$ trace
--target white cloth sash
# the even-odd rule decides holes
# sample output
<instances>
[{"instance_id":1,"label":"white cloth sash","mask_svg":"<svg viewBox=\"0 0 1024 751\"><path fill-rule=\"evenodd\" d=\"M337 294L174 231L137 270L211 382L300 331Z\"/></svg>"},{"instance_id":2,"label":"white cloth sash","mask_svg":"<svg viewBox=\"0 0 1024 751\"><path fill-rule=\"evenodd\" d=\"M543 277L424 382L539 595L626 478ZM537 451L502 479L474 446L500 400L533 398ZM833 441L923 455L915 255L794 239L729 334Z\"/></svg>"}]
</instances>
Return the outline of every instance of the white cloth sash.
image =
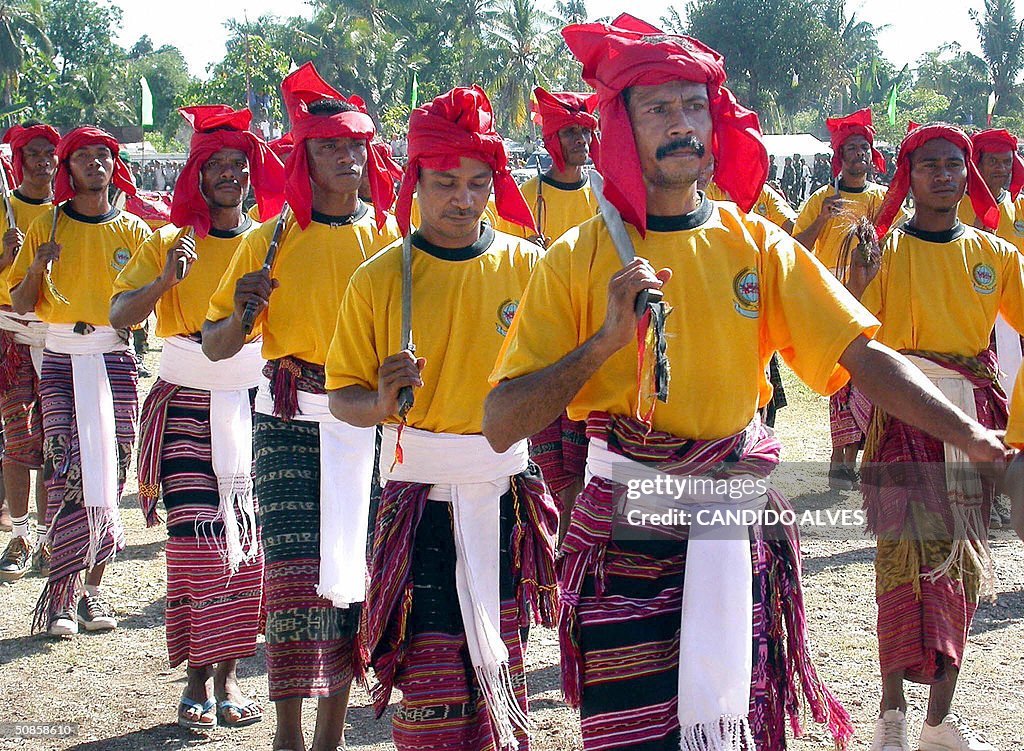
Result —
<instances>
[{"instance_id":1,"label":"white cloth sash","mask_svg":"<svg viewBox=\"0 0 1024 751\"><path fill-rule=\"evenodd\" d=\"M358 428L339 421L330 413L328 395L316 395L299 390L297 394L299 410L294 420L318 423L320 447L320 561L317 594L328 599L337 607L346 608L365 599L367 566L366 556L375 438L376 428ZM256 412L274 416L273 402L268 379L262 378L257 392Z\"/></svg>"},{"instance_id":2,"label":"white cloth sash","mask_svg":"<svg viewBox=\"0 0 1024 751\"><path fill-rule=\"evenodd\" d=\"M16 343L29 346L32 362L38 378L41 374L42 354L46 341L47 324L40 319L34 313L18 314L11 311L0 311L0 330L6 331L12 334Z\"/></svg>"},{"instance_id":3,"label":"white cloth sash","mask_svg":"<svg viewBox=\"0 0 1024 751\"><path fill-rule=\"evenodd\" d=\"M681 731L681 750L693 751L753 749L753 741L748 719L752 670L753 609L752 592L753 575L748 526L726 524L701 511L731 511L763 508L768 500L765 493L753 493L732 498L709 492L683 495L649 496L627 501L629 510L660 512L675 508L691 512L684 576L681 615L677 713ZM605 441L591 438L588 449L587 478L597 476L628 486L631 481L653 480L667 476L655 468L610 451ZM749 477L729 477L736 487Z\"/></svg>"},{"instance_id":4,"label":"white cloth sash","mask_svg":"<svg viewBox=\"0 0 1024 751\"><path fill-rule=\"evenodd\" d=\"M108 326L99 326L87 334L76 334L72 324L51 324L47 330L45 348L51 352L71 355L73 394L81 463L83 499L89 521L90 537L86 563L90 568L96 564L101 543L108 533L114 537L115 550L124 544L124 530L118 510L118 450L113 400L104 354L124 351L128 348L117 331Z\"/></svg>"},{"instance_id":5,"label":"white cloth sash","mask_svg":"<svg viewBox=\"0 0 1024 751\"><path fill-rule=\"evenodd\" d=\"M217 513L198 519L201 524L222 523L224 530L224 556L230 570L236 572L240 564L254 560L258 554L255 510L252 481L252 418L249 400L249 389L258 385L262 378L261 342L250 342L231 358L215 362L208 359L202 351L202 344L185 337L175 336L164 340L159 369L160 379L175 385L210 392L210 427L212 466L218 482L219 504Z\"/></svg>"},{"instance_id":6,"label":"white cloth sash","mask_svg":"<svg viewBox=\"0 0 1024 751\"><path fill-rule=\"evenodd\" d=\"M980 574L980 592L982 596L993 596L995 591L995 572L988 541L988 529L982 512L983 488L980 473L973 467L967 454L952 443L943 443L945 474L953 525L953 541L950 554L946 561L923 576L933 582L943 576L961 577L964 561L971 560ZM908 355L908 359L929 379L950 402L976 421L978 417L973 384L964 375L925 358Z\"/></svg>"},{"instance_id":7,"label":"white cloth sash","mask_svg":"<svg viewBox=\"0 0 1024 751\"><path fill-rule=\"evenodd\" d=\"M495 453L482 435L441 434L405 427L402 434L403 462L391 468L397 437L397 425L384 425L380 466L381 482L398 481L432 485L429 499L452 503L456 555L456 589L466 634L468 651L501 748L517 748L515 729L528 730L528 719L516 700L508 665L509 654L500 631L500 499L510 488L510 478L524 471L530 462L527 441L519 441L502 454Z\"/></svg>"},{"instance_id":8,"label":"white cloth sash","mask_svg":"<svg viewBox=\"0 0 1024 751\"><path fill-rule=\"evenodd\" d=\"M999 369L999 381L1009 400L1012 400L1014 385L1024 357L1022 353L1021 338L1017 331L1010 326L1000 313L997 318L995 326L995 346Z\"/></svg>"}]
</instances>

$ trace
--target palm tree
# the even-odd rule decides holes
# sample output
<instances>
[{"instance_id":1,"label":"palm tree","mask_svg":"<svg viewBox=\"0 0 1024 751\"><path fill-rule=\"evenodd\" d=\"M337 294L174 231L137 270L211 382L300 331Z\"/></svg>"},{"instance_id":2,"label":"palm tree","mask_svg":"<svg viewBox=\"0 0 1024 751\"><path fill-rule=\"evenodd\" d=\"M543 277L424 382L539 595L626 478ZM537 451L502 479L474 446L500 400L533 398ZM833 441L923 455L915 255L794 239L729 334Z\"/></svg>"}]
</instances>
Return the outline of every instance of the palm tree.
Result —
<instances>
[{"instance_id":1,"label":"palm tree","mask_svg":"<svg viewBox=\"0 0 1024 751\"><path fill-rule=\"evenodd\" d=\"M534 0L506 0L496 28L491 31L499 57L499 67L492 83L496 95L495 110L501 124L508 130L521 135L527 122L532 90L538 84L550 86L550 79L558 72L554 53L561 38L555 30L558 21L551 15L539 9Z\"/></svg>"},{"instance_id":2,"label":"palm tree","mask_svg":"<svg viewBox=\"0 0 1024 751\"><path fill-rule=\"evenodd\" d=\"M25 61L26 53L35 50L47 56L52 55L52 45L44 30L43 9L41 0L3 0L0 4L0 75L3 81L2 102L3 106L10 106L14 95L17 91L22 67Z\"/></svg>"},{"instance_id":3,"label":"palm tree","mask_svg":"<svg viewBox=\"0 0 1024 751\"><path fill-rule=\"evenodd\" d=\"M1013 0L984 0L984 15L973 9L969 10L969 15L976 25L983 55L988 65L996 98L996 114L1005 113L1015 105L1019 98L1014 90L1016 82L1024 66L1024 19L1017 21Z\"/></svg>"}]
</instances>

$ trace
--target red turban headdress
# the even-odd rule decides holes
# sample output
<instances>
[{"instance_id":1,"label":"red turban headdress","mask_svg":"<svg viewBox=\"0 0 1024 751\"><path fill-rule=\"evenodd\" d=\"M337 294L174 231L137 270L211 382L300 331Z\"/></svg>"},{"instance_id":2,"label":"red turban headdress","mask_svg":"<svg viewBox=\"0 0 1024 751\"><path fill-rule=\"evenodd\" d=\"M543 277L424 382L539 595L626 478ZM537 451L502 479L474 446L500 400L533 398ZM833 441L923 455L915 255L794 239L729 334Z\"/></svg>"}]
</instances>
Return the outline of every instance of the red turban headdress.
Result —
<instances>
[{"instance_id":1,"label":"red turban headdress","mask_svg":"<svg viewBox=\"0 0 1024 751\"><path fill-rule=\"evenodd\" d=\"M404 175L404 171L401 165L396 162L393 157L393 149L387 142L378 139L373 141L371 145L376 152L387 172L395 184L400 183Z\"/></svg>"},{"instance_id":2,"label":"red turban headdress","mask_svg":"<svg viewBox=\"0 0 1024 751\"><path fill-rule=\"evenodd\" d=\"M347 98L324 81L310 61L288 75L282 82L282 93L292 127L291 131L294 147L285 164L286 179L285 192L289 205L300 227L305 228L311 222L312 206L312 192L305 143L308 138L347 138L365 140L367 155L365 167L368 173L377 229L384 227L394 195L393 184L385 166L372 146L375 129L374 123L366 112L365 103L358 95ZM356 106L359 110L326 115L309 114L309 104L326 99L339 100Z\"/></svg>"},{"instance_id":3,"label":"red turban headdress","mask_svg":"<svg viewBox=\"0 0 1024 751\"><path fill-rule=\"evenodd\" d=\"M60 133L50 125L41 124L28 126L14 125L3 134L2 141L10 145L12 152L12 162L15 181L11 186L13 188L19 186L23 179L23 159L22 148L35 138L44 138L55 146L60 142Z\"/></svg>"},{"instance_id":4,"label":"red turban headdress","mask_svg":"<svg viewBox=\"0 0 1024 751\"><path fill-rule=\"evenodd\" d=\"M568 92L551 93L538 86L534 91L538 116L540 117L543 141L556 169L564 172L565 162L558 134L560 130L577 125L594 133L590 146L590 154L596 163L599 147L597 129L597 119L593 114L597 105L597 95Z\"/></svg>"},{"instance_id":5,"label":"red turban headdress","mask_svg":"<svg viewBox=\"0 0 1024 751\"><path fill-rule=\"evenodd\" d=\"M220 149L236 149L246 154L249 163L250 179L257 200L260 221L266 221L280 212L284 198L284 166L263 139L248 130L252 116L248 108L236 111L226 105L205 105L180 108L179 112L194 129L188 157L175 185L171 209L171 222L179 227L192 226L199 237L206 237L211 227L209 207L201 189L201 173L203 165Z\"/></svg>"},{"instance_id":6,"label":"red turban headdress","mask_svg":"<svg viewBox=\"0 0 1024 751\"><path fill-rule=\"evenodd\" d=\"M867 140L871 151L872 164L877 172L882 174L886 173L886 164L884 156L874 148L875 131L873 127L872 112L870 108L864 108L846 116L827 118L826 126L830 134L831 146L833 153L831 161L833 177L838 177L842 169L842 146L851 136L862 136Z\"/></svg>"},{"instance_id":7,"label":"red turban headdress","mask_svg":"<svg viewBox=\"0 0 1024 751\"><path fill-rule=\"evenodd\" d=\"M716 161L714 180L745 211L751 210L759 197L768 173L768 159L756 113L739 105L731 92L723 86L726 77L723 58L720 54L691 37L665 34L657 28L623 13L610 24L599 23L570 25L561 31L570 50L583 64L583 79L597 91L603 149L598 167L605 178L605 195L619 210L625 220L635 225L643 236L646 231L646 190L628 113L621 93L629 87L659 85L678 80L706 83L713 126L711 149Z\"/></svg>"},{"instance_id":8,"label":"red turban headdress","mask_svg":"<svg viewBox=\"0 0 1024 751\"><path fill-rule=\"evenodd\" d=\"M397 203L395 215L403 235L409 232L411 206L421 167L440 171L458 168L461 156L488 164L492 171L496 206L500 217L536 232L532 214L509 171L503 140L493 129L493 116L489 100L480 86L470 88L458 87L438 97L426 106L415 109L411 114L408 137L408 160Z\"/></svg>"},{"instance_id":9,"label":"red turban headdress","mask_svg":"<svg viewBox=\"0 0 1024 751\"><path fill-rule=\"evenodd\" d=\"M879 238L884 236L900 209L910 189L911 154L926 143L935 139L947 140L963 151L967 170L967 192L976 215L986 227L994 230L998 225L1000 216L999 207L980 174L974 161L971 140L962 130L953 126L940 124L919 126L915 123L910 123L910 131L901 143L897 157L895 174L886 194L875 223Z\"/></svg>"},{"instance_id":10,"label":"red turban headdress","mask_svg":"<svg viewBox=\"0 0 1024 751\"><path fill-rule=\"evenodd\" d=\"M268 146L283 163L294 148L294 142L291 133L286 133L278 138L268 142Z\"/></svg>"},{"instance_id":11,"label":"red turban headdress","mask_svg":"<svg viewBox=\"0 0 1024 751\"><path fill-rule=\"evenodd\" d=\"M72 154L79 149L94 145L102 145L107 147L113 156L114 166L111 181L114 186L129 196L136 195L136 187L132 173L120 157L120 145L116 139L107 132L92 126L82 126L71 131L60 140L57 146L56 153L58 164L54 188L54 205L59 204L74 197L75 193L72 183L69 161Z\"/></svg>"},{"instance_id":12,"label":"red turban headdress","mask_svg":"<svg viewBox=\"0 0 1024 751\"><path fill-rule=\"evenodd\" d=\"M1024 161L1018 152L1018 138L1005 129L991 129L972 134L970 138L974 152L973 157L976 164L980 165L981 157L983 153L1012 153L1012 170L1009 191L1012 200L1016 201L1024 185Z\"/></svg>"}]
</instances>

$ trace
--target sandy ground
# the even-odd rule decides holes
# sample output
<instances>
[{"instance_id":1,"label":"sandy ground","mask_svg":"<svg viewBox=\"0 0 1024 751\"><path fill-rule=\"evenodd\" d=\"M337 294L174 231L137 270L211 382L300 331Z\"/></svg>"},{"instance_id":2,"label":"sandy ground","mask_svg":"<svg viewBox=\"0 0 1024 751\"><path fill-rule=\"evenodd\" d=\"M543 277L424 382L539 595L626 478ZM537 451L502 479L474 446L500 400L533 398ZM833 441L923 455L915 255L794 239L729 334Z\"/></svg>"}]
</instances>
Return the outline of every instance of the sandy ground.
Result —
<instances>
[{"instance_id":1,"label":"sandy ground","mask_svg":"<svg viewBox=\"0 0 1024 751\"><path fill-rule=\"evenodd\" d=\"M177 699L184 684L183 669L167 669L163 624L165 577L163 529L146 530L135 499L134 477L123 504L130 545L106 575L106 583L122 625L116 632L58 640L28 633L32 608L43 583L35 574L0 590L0 723L79 723L76 736L51 740L6 738L0 725L0 750L147 751L181 749L269 749L274 720L267 693L262 643L258 655L241 666L243 687L267 708L267 721L247 729L191 733L174 726ZM877 669L871 540L859 529L848 529L839 534L809 531L804 537L804 568L808 618L817 665L857 722L853 749L868 749L879 695ZM980 607L955 705L1002 751L1024 748L1020 721L1024 700L1024 547L1009 531L995 531L992 538L999 572L998 600ZM560 701L557 638L552 631L534 630L528 660L534 751L562 751L581 748L577 715ZM783 458L789 463L828 460L827 401L807 391L786 372L790 406L779 414L778 428L786 447ZM800 509L859 508L858 494L829 494L820 464L782 482ZM392 748L389 721L375 719L365 692L353 691L347 736L348 748L381 751ZM911 740L917 738L927 697L923 686L909 688ZM790 744L799 751L832 748L824 730L809 724L805 737ZM312 704L307 704L307 739L312 733ZM0 545L6 545L8 534L0 534Z\"/></svg>"}]
</instances>

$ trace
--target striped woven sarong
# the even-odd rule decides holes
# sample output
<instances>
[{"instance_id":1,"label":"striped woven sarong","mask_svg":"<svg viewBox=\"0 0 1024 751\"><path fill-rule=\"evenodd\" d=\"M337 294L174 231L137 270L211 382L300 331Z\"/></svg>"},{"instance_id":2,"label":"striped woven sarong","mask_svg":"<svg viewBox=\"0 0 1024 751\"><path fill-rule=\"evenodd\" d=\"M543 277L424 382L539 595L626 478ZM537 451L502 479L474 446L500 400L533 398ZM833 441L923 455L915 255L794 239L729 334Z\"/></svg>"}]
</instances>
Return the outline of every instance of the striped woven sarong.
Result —
<instances>
[{"instance_id":1,"label":"striped woven sarong","mask_svg":"<svg viewBox=\"0 0 1024 751\"><path fill-rule=\"evenodd\" d=\"M880 667L883 675L904 671L906 679L926 685L944 681L949 667L960 670L972 621L979 600L981 571L965 561L957 577L943 576L931 581L923 576L945 563L952 549L953 523L945 477L943 443L915 428L877 410L873 415L862 473L862 491L869 530L878 536L875 564L878 638ZM978 421L989 428L1004 428L1007 420L1006 399L997 385L994 355L989 350L965 363L940 359L941 364L967 376L973 384ZM983 518L986 528L996 488L982 476Z\"/></svg>"},{"instance_id":2,"label":"striped woven sarong","mask_svg":"<svg viewBox=\"0 0 1024 751\"><path fill-rule=\"evenodd\" d=\"M530 438L530 458L540 469L545 482L558 501L557 494L583 478L586 464L587 450L586 425L585 421L571 421L564 412L552 423Z\"/></svg>"},{"instance_id":3,"label":"striped woven sarong","mask_svg":"<svg viewBox=\"0 0 1024 751\"><path fill-rule=\"evenodd\" d=\"M32 359L29 345L17 343L11 333L0 330L0 415L3 421L4 447L4 460L35 469L41 468L43 460L43 443L42 412L39 400L39 382Z\"/></svg>"},{"instance_id":4,"label":"striped woven sarong","mask_svg":"<svg viewBox=\"0 0 1024 751\"><path fill-rule=\"evenodd\" d=\"M255 491L260 501L259 516L262 528L265 560L265 596L267 612L266 645L270 700L275 701L298 698L329 697L348 687L359 664L354 646L361 606L340 609L316 594L320 555L320 484L319 427L316 423L282 419L258 413L254 417ZM338 482L344 482L344 468L339 468Z\"/></svg>"},{"instance_id":5,"label":"striped woven sarong","mask_svg":"<svg viewBox=\"0 0 1024 751\"><path fill-rule=\"evenodd\" d=\"M687 541L668 539L626 541L612 539L616 498L623 488L604 478L594 477L577 500L562 548L560 631L563 687L567 702L580 708L584 750L679 751L680 733L677 711L680 624ZM753 669L748 720L758 751L785 749L787 721L798 736L803 699L815 722L826 723L837 744L845 744L853 732L849 716L816 674L807 638L800 574L800 549L796 528L750 528L753 571ZM716 441L689 441L649 430L636 419L593 413L588 423L588 435L608 442L609 448L634 460L683 465L695 470L741 459L733 437ZM784 498L770 490L768 508L790 508Z\"/></svg>"},{"instance_id":6,"label":"striped woven sarong","mask_svg":"<svg viewBox=\"0 0 1024 751\"><path fill-rule=\"evenodd\" d=\"M851 445L861 445L864 439L870 410L870 405L862 395L855 389L848 384L829 397L829 409L831 440L833 449Z\"/></svg>"},{"instance_id":7,"label":"striped woven sarong","mask_svg":"<svg viewBox=\"0 0 1024 751\"><path fill-rule=\"evenodd\" d=\"M202 667L228 660L241 659L255 654L257 635L260 629L264 570L262 554L250 563L242 563L236 573L231 574L225 564L222 551L214 542L200 538L170 537L166 546L167 589L166 626L167 647L171 668L187 661L188 667Z\"/></svg>"},{"instance_id":8,"label":"striped woven sarong","mask_svg":"<svg viewBox=\"0 0 1024 751\"><path fill-rule=\"evenodd\" d=\"M89 524L83 496L80 448L75 416L71 356L45 350L39 387L43 418L44 442L44 473L47 490L47 514L51 547L50 576L36 606L32 629L44 629L58 613L73 610L77 600L81 573L85 570L89 541ZM136 389L137 375L134 359L126 351L103 354L113 398L118 454L118 496L122 492L133 449L138 408ZM96 560L97 564L109 561L117 551L113 537L109 536L101 544Z\"/></svg>"},{"instance_id":9,"label":"striped woven sarong","mask_svg":"<svg viewBox=\"0 0 1024 751\"><path fill-rule=\"evenodd\" d=\"M378 682L370 693L379 716L384 712L394 686L404 694L393 722L393 739L399 751L458 749L462 751L493 751L496 747L487 710L469 656L455 582L456 555L451 505L426 500L431 486L391 481L384 488L377 520L370 572L364 642ZM502 638L509 651L509 669L518 702L527 711L527 694L520 628L527 627L531 619L547 626L553 622L555 609L555 577L551 552L558 516L534 466L512 479L512 489L501 498L500 616ZM520 751L530 748L527 736L516 728Z\"/></svg>"},{"instance_id":10,"label":"striped woven sarong","mask_svg":"<svg viewBox=\"0 0 1024 751\"><path fill-rule=\"evenodd\" d=\"M253 562L241 564L237 573L230 574L224 557L223 524L209 521L219 508L218 482L213 470L210 431L210 392L177 386L157 378L142 407L139 442L139 477L152 475L155 486L153 493L139 493L149 526L159 521L156 509L157 496L163 497L169 538L166 549L167 581L166 633L170 665L174 667L187 660L190 668L210 665L225 660L240 659L255 654L257 635L261 627L263 562L261 553Z\"/></svg>"}]
</instances>

